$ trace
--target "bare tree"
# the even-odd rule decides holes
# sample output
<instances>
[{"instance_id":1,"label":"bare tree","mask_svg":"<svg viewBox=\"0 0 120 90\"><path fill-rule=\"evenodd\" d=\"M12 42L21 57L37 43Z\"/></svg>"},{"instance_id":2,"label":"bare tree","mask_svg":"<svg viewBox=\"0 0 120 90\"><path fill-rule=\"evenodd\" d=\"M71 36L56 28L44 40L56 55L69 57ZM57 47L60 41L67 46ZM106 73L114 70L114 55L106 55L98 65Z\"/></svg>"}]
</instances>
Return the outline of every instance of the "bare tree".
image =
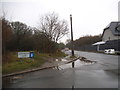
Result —
<instances>
[{"instance_id":1,"label":"bare tree","mask_svg":"<svg viewBox=\"0 0 120 90\"><path fill-rule=\"evenodd\" d=\"M40 28L49 38L51 40L55 42L56 42L60 39L65 35L68 33L68 26L66 21L64 20L59 20L57 14L53 13L51 14L47 14L41 18L40 27Z\"/></svg>"}]
</instances>

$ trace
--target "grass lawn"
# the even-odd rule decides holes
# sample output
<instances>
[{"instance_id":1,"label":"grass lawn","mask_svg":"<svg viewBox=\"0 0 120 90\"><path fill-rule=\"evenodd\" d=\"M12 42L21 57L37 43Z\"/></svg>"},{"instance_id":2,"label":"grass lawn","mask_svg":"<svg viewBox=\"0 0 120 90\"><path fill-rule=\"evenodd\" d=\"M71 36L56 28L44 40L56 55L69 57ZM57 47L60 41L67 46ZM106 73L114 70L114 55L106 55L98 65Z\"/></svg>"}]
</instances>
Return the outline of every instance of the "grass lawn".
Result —
<instances>
[{"instance_id":1,"label":"grass lawn","mask_svg":"<svg viewBox=\"0 0 120 90\"><path fill-rule=\"evenodd\" d=\"M9 59L11 60L6 60L10 62L8 62L3 64L2 68L2 72L3 74L7 74L20 71L28 69L36 68L39 67L44 63L50 58L63 57L65 57L67 55L62 52L60 52L53 54L39 53L35 52L35 55L33 59L28 58L18 59L17 54L17 52L12 52L10 53L9 54Z\"/></svg>"}]
</instances>

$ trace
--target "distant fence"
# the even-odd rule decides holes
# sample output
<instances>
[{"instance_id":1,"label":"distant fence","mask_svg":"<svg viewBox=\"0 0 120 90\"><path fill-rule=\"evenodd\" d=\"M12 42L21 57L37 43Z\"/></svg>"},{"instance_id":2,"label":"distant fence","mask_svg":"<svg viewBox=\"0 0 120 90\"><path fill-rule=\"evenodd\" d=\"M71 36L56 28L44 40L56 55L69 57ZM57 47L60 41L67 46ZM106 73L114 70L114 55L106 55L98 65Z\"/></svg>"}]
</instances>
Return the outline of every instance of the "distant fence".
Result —
<instances>
[{"instance_id":1,"label":"distant fence","mask_svg":"<svg viewBox=\"0 0 120 90\"><path fill-rule=\"evenodd\" d=\"M97 46L87 45L79 47L75 47L76 50L87 51L97 51Z\"/></svg>"},{"instance_id":2,"label":"distant fence","mask_svg":"<svg viewBox=\"0 0 120 90\"><path fill-rule=\"evenodd\" d=\"M104 44L102 44L99 46L99 50L111 49L115 49L115 51L120 51L120 40L110 40L112 41L108 41ZM75 48L76 50L87 51L97 51L97 46L89 45L84 45L86 46L76 47Z\"/></svg>"},{"instance_id":3,"label":"distant fence","mask_svg":"<svg viewBox=\"0 0 120 90\"><path fill-rule=\"evenodd\" d=\"M113 40L111 41L107 41L105 44L101 45L100 46L100 50L109 49L115 49L115 51L120 51L120 40Z\"/></svg>"}]
</instances>

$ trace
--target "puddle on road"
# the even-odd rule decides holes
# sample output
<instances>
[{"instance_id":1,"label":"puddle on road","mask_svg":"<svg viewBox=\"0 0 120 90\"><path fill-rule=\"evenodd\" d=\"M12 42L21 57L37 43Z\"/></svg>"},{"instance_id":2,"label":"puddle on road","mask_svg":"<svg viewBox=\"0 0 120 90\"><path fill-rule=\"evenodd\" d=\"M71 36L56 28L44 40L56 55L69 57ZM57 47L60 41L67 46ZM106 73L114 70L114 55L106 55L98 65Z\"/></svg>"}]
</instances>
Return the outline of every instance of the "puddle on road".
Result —
<instances>
[{"instance_id":1,"label":"puddle on road","mask_svg":"<svg viewBox=\"0 0 120 90\"><path fill-rule=\"evenodd\" d=\"M97 63L95 62L91 62L93 61L88 62L82 61L79 59L75 61L74 60L75 66L76 67L80 67L84 65L91 65ZM61 65L53 68L54 69L61 70L65 69L72 68L72 62L70 63ZM63 61L68 61L65 59L60 59Z\"/></svg>"}]
</instances>

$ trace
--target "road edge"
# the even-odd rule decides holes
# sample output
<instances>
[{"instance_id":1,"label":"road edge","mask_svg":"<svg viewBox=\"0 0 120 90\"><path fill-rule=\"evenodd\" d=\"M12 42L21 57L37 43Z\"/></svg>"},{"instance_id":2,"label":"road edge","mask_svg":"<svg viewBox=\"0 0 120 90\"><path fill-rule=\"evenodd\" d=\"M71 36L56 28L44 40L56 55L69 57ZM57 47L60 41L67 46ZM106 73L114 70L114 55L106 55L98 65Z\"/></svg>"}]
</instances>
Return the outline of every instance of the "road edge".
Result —
<instances>
[{"instance_id":1,"label":"road edge","mask_svg":"<svg viewBox=\"0 0 120 90\"><path fill-rule=\"evenodd\" d=\"M3 75L2 74L2 78L8 77L12 76L19 75L23 74L37 71L51 68L57 67L61 65L64 65L62 64L58 65L55 65L47 67L37 68L29 70L25 71L27 70L22 71L9 74ZM65 63L64 64L72 63L73 62L80 58L81 57L77 57L77 58L72 59Z\"/></svg>"}]
</instances>

